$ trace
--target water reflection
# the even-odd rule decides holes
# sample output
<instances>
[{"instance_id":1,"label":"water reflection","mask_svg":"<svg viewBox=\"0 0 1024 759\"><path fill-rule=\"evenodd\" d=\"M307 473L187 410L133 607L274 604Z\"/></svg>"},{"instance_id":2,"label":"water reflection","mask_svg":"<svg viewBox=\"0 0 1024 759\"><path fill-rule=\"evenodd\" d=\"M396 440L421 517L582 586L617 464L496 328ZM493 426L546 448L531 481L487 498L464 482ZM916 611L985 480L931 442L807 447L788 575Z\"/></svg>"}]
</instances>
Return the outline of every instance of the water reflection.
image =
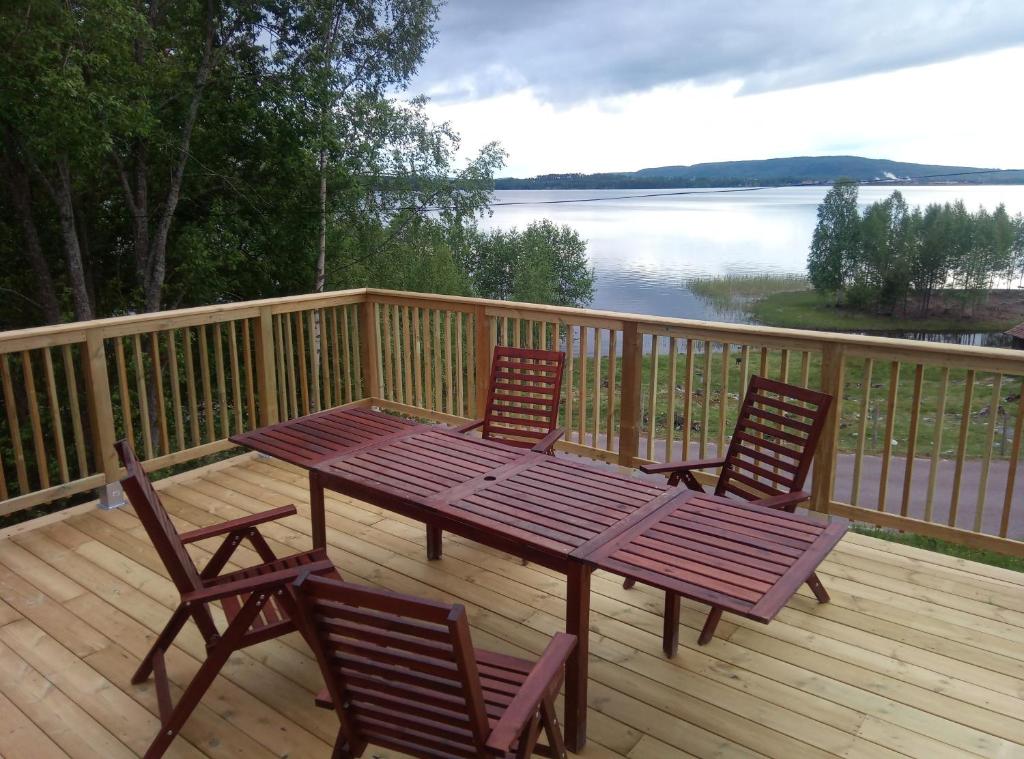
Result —
<instances>
[{"instance_id":1,"label":"water reflection","mask_svg":"<svg viewBox=\"0 0 1024 759\"><path fill-rule=\"evenodd\" d=\"M802 187L765 190L747 193L672 196L578 204L496 206L483 227L524 227L532 221L545 218L574 227L588 242L588 253L596 271L596 292L592 307L597 309L739 323L750 322L749 315L737 308L720 308L690 292L684 284L689 278L733 274L799 274L805 271L806 254L816 221L816 209L828 188ZM1010 214L1024 211L1024 186L931 186L899 188L910 205L951 202L961 197L969 208L984 206L992 210L1002 201ZM584 190L580 191L503 191L494 194L497 202L521 202L645 194L651 191ZM978 345L997 345L1002 336L971 334L931 335L904 333L909 338ZM890 195L894 187L862 187L859 197L863 206Z\"/></svg>"}]
</instances>

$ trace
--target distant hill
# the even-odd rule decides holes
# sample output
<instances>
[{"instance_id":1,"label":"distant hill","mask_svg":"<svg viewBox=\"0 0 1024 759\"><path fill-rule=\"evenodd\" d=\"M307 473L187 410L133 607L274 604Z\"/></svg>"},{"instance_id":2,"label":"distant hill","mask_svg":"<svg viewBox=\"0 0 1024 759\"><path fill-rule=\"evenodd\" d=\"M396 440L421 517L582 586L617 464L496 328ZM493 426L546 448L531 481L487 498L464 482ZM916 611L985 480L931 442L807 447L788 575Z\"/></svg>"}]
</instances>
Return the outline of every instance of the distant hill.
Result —
<instances>
[{"instance_id":1,"label":"distant hill","mask_svg":"<svg viewBox=\"0 0 1024 759\"><path fill-rule=\"evenodd\" d=\"M587 174L551 174L528 178L499 178L495 180L496 189L652 189L663 188L753 186L779 184L829 184L842 177L863 181L924 184L995 184L1024 183L1024 171L982 173L986 168L911 163L851 156L806 156L757 160L719 162L645 168L634 172Z\"/></svg>"}]
</instances>

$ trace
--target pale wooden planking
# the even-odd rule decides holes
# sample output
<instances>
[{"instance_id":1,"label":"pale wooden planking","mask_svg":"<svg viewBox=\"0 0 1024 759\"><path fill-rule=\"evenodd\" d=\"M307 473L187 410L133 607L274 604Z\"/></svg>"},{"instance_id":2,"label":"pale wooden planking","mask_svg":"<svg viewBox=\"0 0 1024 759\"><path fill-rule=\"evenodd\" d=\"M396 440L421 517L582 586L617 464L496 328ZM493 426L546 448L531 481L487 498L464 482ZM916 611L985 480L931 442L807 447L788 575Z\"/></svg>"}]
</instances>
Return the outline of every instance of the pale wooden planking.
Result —
<instances>
[{"instance_id":1,"label":"pale wooden planking","mask_svg":"<svg viewBox=\"0 0 1024 759\"><path fill-rule=\"evenodd\" d=\"M769 627L726 617L718 640L699 649L693 640L706 609L694 604L683 604L684 642L678 658L669 663L659 655L660 595L649 589L623 590L614 577L599 574L594 577L591 716L593 756L819 755L868 756L1018 755L1014 738L1024 727L1014 713L1024 694L1015 688L1013 642L1019 640L1021 611L1013 599L1021 584L1013 574L972 565L859 536L849 536L822 569L835 601L822 607L802 592ZM95 647L105 634L119 643L84 654L90 671L115 679L128 668L125 651L138 657L151 633L162 625L176 597L133 514L129 511L88 513L0 544L0 564L32 587L19 594L0 583L0 595L15 614L27 613L36 581L47 588L48 601L32 608L29 623L57 645ZM563 621L564 580L551 572L448 535L444 560L426 563L420 525L343 496L327 496L330 553L346 578L467 604L477 644L534 656ZM310 537L304 473L277 462L249 460L160 488L175 520L183 530L294 501L301 513L265 530L278 552L304 549ZM240 656L243 666L218 682L248 704L261 703L266 715L290 727L310 718L281 694L311 683L312 661L299 640L268 643ZM224 746L242 742L246 722L217 728L226 714L243 715L244 709L219 705L202 717ZM60 631L65 614L77 615L99 633ZM201 640L186 634L181 657L201 656ZM134 703L147 709L151 693L129 693ZM252 551L239 551L237 561L254 560ZM210 554L204 546L194 552L200 563ZM332 736L310 734L321 743Z\"/></svg>"}]
</instances>

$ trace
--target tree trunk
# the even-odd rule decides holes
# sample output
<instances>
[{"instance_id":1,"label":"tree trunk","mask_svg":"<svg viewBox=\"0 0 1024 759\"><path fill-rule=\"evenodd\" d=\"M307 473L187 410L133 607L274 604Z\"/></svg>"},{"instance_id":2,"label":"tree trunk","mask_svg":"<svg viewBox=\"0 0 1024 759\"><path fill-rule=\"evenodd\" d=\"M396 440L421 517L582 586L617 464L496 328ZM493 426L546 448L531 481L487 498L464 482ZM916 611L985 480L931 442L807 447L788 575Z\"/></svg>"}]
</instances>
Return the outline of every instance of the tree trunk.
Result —
<instances>
[{"instance_id":1,"label":"tree trunk","mask_svg":"<svg viewBox=\"0 0 1024 759\"><path fill-rule=\"evenodd\" d=\"M49 266L42 249L32 211L31 186L27 170L17 157L11 140L5 135L5 146L8 157L5 164L8 186L13 206L24 236L25 252L35 279L38 302L46 324L55 324L61 321L60 307Z\"/></svg>"},{"instance_id":2,"label":"tree trunk","mask_svg":"<svg viewBox=\"0 0 1024 759\"><path fill-rule=\"evenodd\" d=\"M314 288L314 292L323 292L325 288L326 237L327 233L327 150L322 147L320 151L319 160L320 185L319 190L319 231L318 252Z\"/></svg>"},{"instance_id":3,"label":"tree trunk","mask_svg":"<svg viewBox=\"0 0 1024 759\"><path fill-rule=\"evenodd\" d=\"M94 318L94 310L89 298L79 239L76 226L69 161L66 155L60 155L57 160L58 175L57 182L53 189L53 199L57 206L74 308L77 320L90 320Z\"/></svg>"}]
</instances>

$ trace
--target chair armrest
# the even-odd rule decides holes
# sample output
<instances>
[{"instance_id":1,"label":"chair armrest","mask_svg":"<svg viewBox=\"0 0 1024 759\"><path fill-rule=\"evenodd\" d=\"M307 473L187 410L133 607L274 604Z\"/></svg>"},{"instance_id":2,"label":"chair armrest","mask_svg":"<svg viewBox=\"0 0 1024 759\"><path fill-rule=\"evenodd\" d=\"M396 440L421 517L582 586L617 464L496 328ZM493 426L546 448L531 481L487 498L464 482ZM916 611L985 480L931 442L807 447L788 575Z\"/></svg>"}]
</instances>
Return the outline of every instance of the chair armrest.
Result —
<instances>
[{"instance_id":1,"label":"chair armrest","mask_svg":"<svg viewBox=\"0 0 1024 759\"><path fill-rule=\"evenodd\" d=\"M548 453L558 440L564 436L565 432L564 428L555 428L544 437L531 447L531 452Z\"/></svg>"},{"instance_id":2,"label":"chair armrest","mask_svg":"<svg viewBox=\"0 0 1024 759\"><path fill-rule=\"evenodd\" d=\"M188 544L201 540L226 534L258 525L296 514L297 510L294 505L288 505L206 527L180 534L181 543Z\"/></svg>"},{"instance_id":3,"label":"chair armrest","mask_svg":"<svg viewBox=\"0 0 1024 759\"><path fill-rule=\"evenodd\" d=\"M723 466L726 458L722 458L715 458L686 460L671 462L663 464L644 464L639 467L642 472L650 474L663 474Z\"/></svg>"},{"instance_id":4,"label":"chair armrest","mask_svg":"<svg viewBox=\"0 0 1024 759\"><path fill-rule=\"evenodd\" d=\"M793 511L798 504L811 498L811 494L804 491L793 491L795 492L781 494L751 501L752 504L775 509L783 509L789 511Z\"/></svg>"},{"instance_id":5,"label":"chair armrest","mask_svg":"<svg viewBox=\"0 0 1024 759\"><path fill-rule=\"evenodd\" d=\"M558 633L552 638L544 652L536 663L489 735L486 746L489 750L501 755L506 755L539 708L541 703L552 687L560 687L560 676L568 657L577 644L576 636L565 633Z\"/></svg>"},{"instance_id":6,"label":"chair armrest","mask_svg":"<svg viewBox=\"0 0 1024 759\"><path fill-rule=\"evenodd\" d=\"M485 420L479 419L455 427L452 431L456 433L463 434L473 430L483 425Z\"/></svg>"},{"instance_id":7,"label":"chair armrest","mask_svg":"<svg viewBox=\"0 0 1024 759\"><path fill-rule=\"evenodd\" d=\"M303 573L319 573L334 569L333 563L326 559L303 565L268 573L264 575L220 584L183 594L180 598L184 604L206 603L237 595L255 593L283 588Z\"/></svg>"}]
</instances>

